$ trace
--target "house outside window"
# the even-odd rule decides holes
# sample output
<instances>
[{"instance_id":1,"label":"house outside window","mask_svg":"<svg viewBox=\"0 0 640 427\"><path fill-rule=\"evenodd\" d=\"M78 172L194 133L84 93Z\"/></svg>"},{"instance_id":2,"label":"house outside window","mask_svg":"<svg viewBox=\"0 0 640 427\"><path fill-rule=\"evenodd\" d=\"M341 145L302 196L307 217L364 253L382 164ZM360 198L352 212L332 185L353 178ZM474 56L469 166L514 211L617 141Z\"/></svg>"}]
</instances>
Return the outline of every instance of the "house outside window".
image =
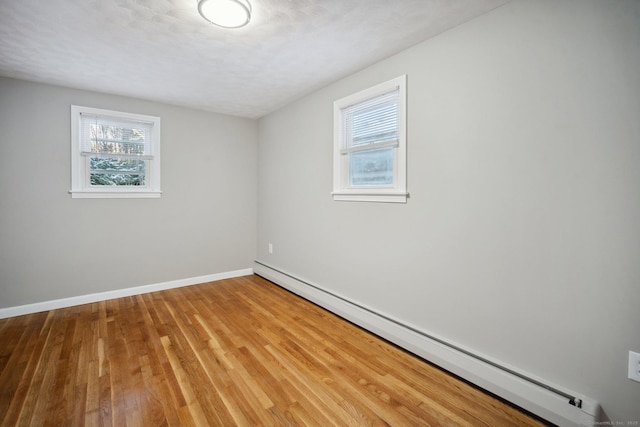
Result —
<instances>
[{"instance_id":1,"label":"house outside window","mask_svg":"<svg viewBox=\"0 0 640 427\"><path fill-rule=\"evenodd\" d=\"M334 181L333 200L405 203L408 196L406 184L406 74L336 101L334 105Z\"/></svg>"},{"instance_id":2,"label":"house outside window","mask_svg":"<svg viewBox=\"0 0 640 427\"><path fill-rule=\"evenodd\" d=\"M71 193L73 198L156 198L161 196L160 181L160 117L71 105L72 169L72 184Z\"/></svg>"}]
</instances>

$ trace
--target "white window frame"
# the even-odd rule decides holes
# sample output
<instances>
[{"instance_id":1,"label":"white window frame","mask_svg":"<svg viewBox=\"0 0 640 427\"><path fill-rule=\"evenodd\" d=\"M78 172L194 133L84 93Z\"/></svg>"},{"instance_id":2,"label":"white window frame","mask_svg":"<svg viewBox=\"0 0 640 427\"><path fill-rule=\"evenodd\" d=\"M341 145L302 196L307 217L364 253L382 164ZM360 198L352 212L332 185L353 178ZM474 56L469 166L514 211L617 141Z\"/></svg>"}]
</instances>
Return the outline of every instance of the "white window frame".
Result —
<instances>
[{"instance_id":1,"label":"white window frame","mask_svg":"<svg viewBox=\"0 0 640 427\"><path fill-rule=\"evenodd\" d=\"M153 116L71 105L71 187L70 191L72 198L157 198L161 197L160 175L160 117ZM90 156L82 155L81 126L81 114L95 115L117 119L122 119L144 123L151 125L151 135L150 140L152 156L145 156L145 186L103 186L91 185L90 178Z\"/></svg>"},{"instance_id":2,"label":"white window frame","mask_svg":"<svg viewBox=\"0 0 640 427\"><path fill-rule=\"evenodd\" d=\"M407 160L406 137L406 74L338 100L334 102L334 151L333 174L333 199L337 201L354 201L406 203L408 197L406 172ZM380 148L384 146L394 146L393 179L393 184L384 186L355 186L349 185L349 151L346 146L343 129L346 125L344 110L349 107L372 99L395 90L399 89L399 94L397 110L398 114L398 139L397 144L372 145L370 149ZM352 151L362 150L361 146Z\"/></svg>"}]
</instances>

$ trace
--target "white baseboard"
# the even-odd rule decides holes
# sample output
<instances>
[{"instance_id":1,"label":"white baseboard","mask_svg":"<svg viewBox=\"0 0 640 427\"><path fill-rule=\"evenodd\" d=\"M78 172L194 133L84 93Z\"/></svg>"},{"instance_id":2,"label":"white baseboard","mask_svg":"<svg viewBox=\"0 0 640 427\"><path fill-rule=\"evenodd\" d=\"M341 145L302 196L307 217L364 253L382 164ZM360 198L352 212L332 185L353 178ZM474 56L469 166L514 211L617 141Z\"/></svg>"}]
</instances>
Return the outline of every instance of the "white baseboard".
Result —
<instances>
[{"instance_id":1,"label":"white baseboard","mask_svg":"<svg viewBox=\"0 0 640 427\"><path fill-rule=\"evenodd\" d=\"M116 290L54 300L5 308L0 308L0 319L45 311L101 301L153 292L198 284L254 274L252 268L245 269L214 274L183 279Z\"/></svg>"},{"instance_id":2,"label":"white baseboard","mask_svg":"<svg viewBox=\"0 0 640 427\"><path fill-rule=\"evenodd\" d=\"M257 260L253 269L255 273L382 337L456 375L544 419L560 426L594 426L599 417L600 406L595 400L555 385L501 362L476 353L469 349L381 313L328 291L316 285L269 266ZM582 408L571 405L569 399L508 371L519 374L581 399ZM494 365L502 366L508 370L500 369Z\"/></svg>"}]
</instances>

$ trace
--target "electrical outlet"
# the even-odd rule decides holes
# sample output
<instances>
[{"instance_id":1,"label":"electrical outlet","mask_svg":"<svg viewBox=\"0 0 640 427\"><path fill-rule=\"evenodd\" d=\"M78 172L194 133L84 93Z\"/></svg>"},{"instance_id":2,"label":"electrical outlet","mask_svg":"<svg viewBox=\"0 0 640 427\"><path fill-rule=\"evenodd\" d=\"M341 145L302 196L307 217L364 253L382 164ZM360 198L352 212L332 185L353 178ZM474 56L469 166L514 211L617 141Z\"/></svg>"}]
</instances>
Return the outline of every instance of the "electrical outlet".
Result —
<instances>
[{"instance_id":1,"label":"electrical outlet","mask_svg":"<svg viewBox=\"0 0 640 427\"><path fill-rule=\"evenodd\" d=\"M268 245L268 250L269 254L273 254L273 245L274 244L270 243Z\"/></svg>"},{"instance_id":2,"label":"electrical outlet","mask_svg":"<svg viewBox=\"0 0 640 427\"><path fill-rule=\"evenodd\" d=\"M628 378L632 380L640 382L640 353L629 351L628 374Z\"/></svg>"}]
</instances>

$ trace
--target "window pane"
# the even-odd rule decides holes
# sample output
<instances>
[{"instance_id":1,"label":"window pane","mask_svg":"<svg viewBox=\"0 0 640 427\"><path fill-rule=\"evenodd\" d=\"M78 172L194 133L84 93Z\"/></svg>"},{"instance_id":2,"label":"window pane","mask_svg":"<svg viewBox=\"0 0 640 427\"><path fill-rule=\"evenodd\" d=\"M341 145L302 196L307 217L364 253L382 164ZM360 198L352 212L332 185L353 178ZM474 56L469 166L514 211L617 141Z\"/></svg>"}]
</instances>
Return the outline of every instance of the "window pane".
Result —
<instances>
[{"instance_id":1,"label":"window pane","mask_svg":"<svg viewBox=\"0 0 640 427\"><path fill-rule=\"evenodd\" d=\"M114 158L90 157L90 177L91 185L104 186L145 186L145 176L146 162L143 160Z\"/></svg>"},{"instance_id":2,"label":"window pane","mask_svg":"<svg viewBox=\"0 0 640 427\"><path fill-rule=\"evenodd\" d=\"M90 141L91 147L91 152L98 153L141 155L145 154L145 133L143 129L118 127L116 126L99 125L92 124L90 127L91 137Z\"/></svg>"},{"instance_id":3,"label":"window pane","mask_svg":"<svg viewBox=\"0 0 640 427\"><path fill-rule=\"evenodd\" d=\"M388 104L376 105L369 108L355 112L351 118L351 146L357 146L379 142L391 141L397 139L397 105L394 103L386 103Z\"/></svg>"},{"instance_id":4,"label":"window pane","mask_svg":"<svg viewBox=\"0 0 640 427\"><path fill-rule=\"evenodd\" d=\"M107 154L125 156L136 156L151 155L150 136L152 125L145 122L131 121L123 119L110 117L86 114L81 114L81 120L82 128L81 133L82 147L82 151L86 153Z\"/></svg>"},{"instance_id":5,"label":"window pane","mask_svg":"<svg viewBox=\"0 0 640 427\"><path fill-rule=\"evenodd\" d=\"M393 181L394 147L386 147L384 148L360 151L349 154L349 181L351 186L370 186L393 185Z\"/></svg>"}]
</instances>

